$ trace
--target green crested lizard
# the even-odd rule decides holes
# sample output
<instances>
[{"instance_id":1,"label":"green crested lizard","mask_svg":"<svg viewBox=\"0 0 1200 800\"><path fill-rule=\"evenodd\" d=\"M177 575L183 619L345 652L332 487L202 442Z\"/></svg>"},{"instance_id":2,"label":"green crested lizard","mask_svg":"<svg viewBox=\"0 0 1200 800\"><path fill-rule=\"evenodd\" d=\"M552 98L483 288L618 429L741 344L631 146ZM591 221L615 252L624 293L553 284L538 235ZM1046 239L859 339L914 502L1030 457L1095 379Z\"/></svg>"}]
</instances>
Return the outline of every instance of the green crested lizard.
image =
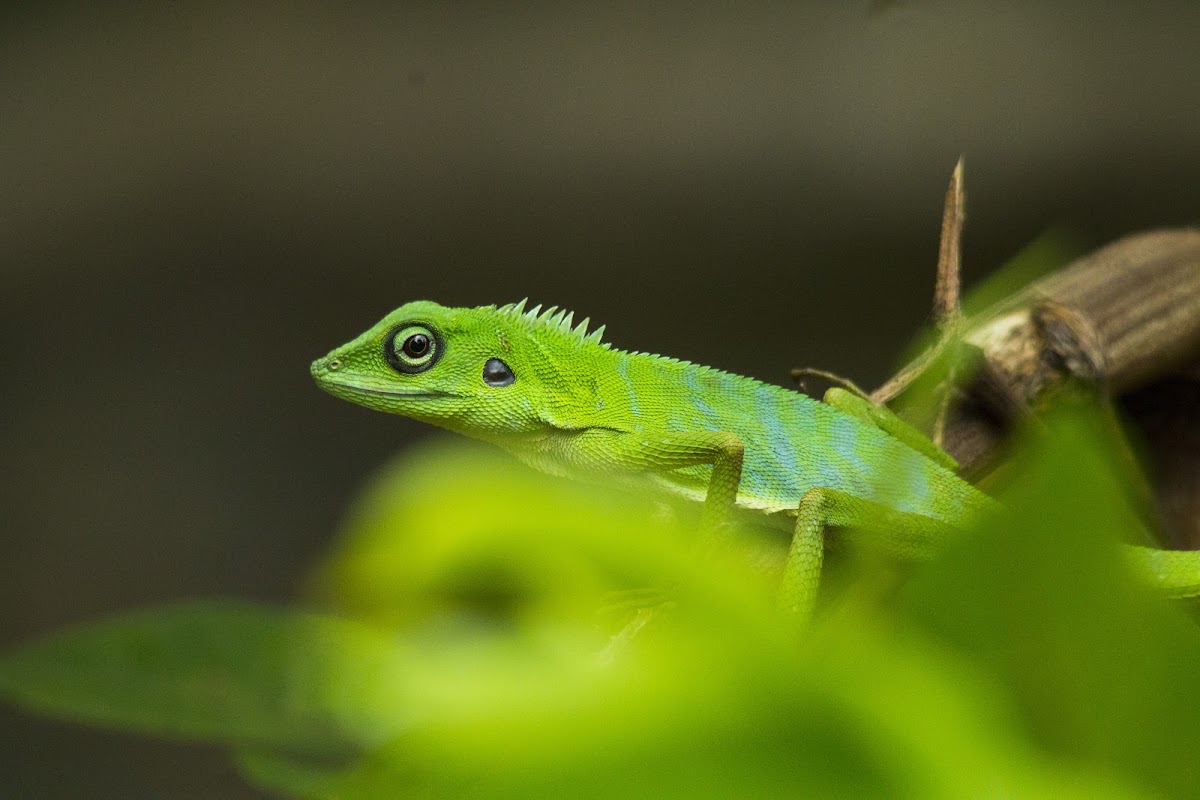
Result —
<instances>
[{"instance_id":1,"label":"green crested lizard","mask_svg":"<svg viewBox=\"0 0 1200 800\"><path fill-rule=\"evenodd\" d=\"M357 338L312 363L311 374L331 394L376 410L407 416L498 445L536 469L559 476L578 477L604 473L639 473L676 495L704 501L701 526L716 526L738 508L784 521L793 532L779 595L781 605L806 617L815 603L827 527L867 525L893 550L919 555L930 552L975 516L994 506L994 501L955 474L955 461L925 436L882 407L846 391L832 388L822 402L782 387L676 359L616 349L602 340L604 326L589 332L587 319L575 325L572 313L554 308L525 310L525 303L456 309L421 300L399 307ZM1170 597L1200 596L1200 553L1128 547L1134 564Z\"/></svg>"}]
</instances>

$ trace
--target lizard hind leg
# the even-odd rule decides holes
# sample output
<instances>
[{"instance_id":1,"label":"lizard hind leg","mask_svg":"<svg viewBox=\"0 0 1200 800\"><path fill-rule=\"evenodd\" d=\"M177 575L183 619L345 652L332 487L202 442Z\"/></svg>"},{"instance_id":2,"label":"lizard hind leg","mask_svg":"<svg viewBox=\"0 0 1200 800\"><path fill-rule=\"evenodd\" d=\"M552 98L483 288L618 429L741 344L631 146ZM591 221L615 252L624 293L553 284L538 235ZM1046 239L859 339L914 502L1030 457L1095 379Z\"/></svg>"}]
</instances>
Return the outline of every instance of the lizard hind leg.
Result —
<instances>
[{"instance_id":1,"label":"lizard hind leg","mask_svg":"<svg viewBox=\"0 0 1200 800\"><path fill-rule=\"evenodd\" d=\"M929 556L953 534L953 527L936 519L901 511L830 488L816 487L807 492L800 501L792 541L785 564L777 601L779 608L793 615L802 625L808 621L815 605L823 566L826 529L832 527L862 530L870 542L888 554L907 560Z\"/></svg>"}]
</instances>

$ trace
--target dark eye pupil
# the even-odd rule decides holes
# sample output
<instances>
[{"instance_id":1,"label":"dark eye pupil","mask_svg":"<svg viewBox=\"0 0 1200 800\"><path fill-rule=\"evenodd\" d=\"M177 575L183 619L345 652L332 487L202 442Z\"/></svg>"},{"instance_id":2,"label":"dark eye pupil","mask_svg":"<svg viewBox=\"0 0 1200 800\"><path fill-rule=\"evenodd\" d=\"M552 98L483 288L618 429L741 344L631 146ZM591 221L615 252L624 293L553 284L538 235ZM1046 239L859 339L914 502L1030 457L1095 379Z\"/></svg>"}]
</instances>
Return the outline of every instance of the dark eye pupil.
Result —
<instances>
[{"instance_id":1,"label":"dark eye pupil","mask_svg":"<svg viewBox=\"0 0 1200 800\"><path fill-rule=\"evenodd\" d=\"M483 375L484 382L491 386L498 387L508 386L515 381L515 377L508 365L499 359L488 359L484 366Z\"/></svg>"},{"instance_id":2,"label":"dark eye pupil","mask_svg":"<svg viewBox=\"0 0 1200 800\"><path fill-rule=\"evenodd\" d=\"M425 355L429 351L430 345L429 337L423 334L414 334L406 339L403 345L403 352L408 356L414 358L419 358Z\"/></svg>"}]
</instances>

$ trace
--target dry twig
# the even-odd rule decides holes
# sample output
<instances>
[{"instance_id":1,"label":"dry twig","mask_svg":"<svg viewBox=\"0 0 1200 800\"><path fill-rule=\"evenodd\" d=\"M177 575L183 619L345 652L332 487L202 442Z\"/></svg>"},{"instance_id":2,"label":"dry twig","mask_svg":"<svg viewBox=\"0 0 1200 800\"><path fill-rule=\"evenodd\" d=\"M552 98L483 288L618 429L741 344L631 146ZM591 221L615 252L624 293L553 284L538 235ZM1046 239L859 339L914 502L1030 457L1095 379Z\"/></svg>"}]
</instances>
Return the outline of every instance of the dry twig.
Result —
<instances>
[{"instance_id":1,"label":"dry twig","mask_svg":"<svg viewBox=\"0 0 1200 800\"><path fill-rule=\"evenodd\" d=\"M950 341L958 336L981 352L980 368L967 385L949 386L933 433L969 474L979 475L992 460L1013 420L1037 407L1062 386L1083 382L1119 402L1144 447L1164 525L1176 547L1200 547L1200 231L1184 229L1151 231L1125 237L1036 282L976 318L963 323L958 312L958 269L962 214L962 161L953 176L944 213L935 307L938 342L871 395L882 403L896 398L938 359Z\"/></svg>"}]
</instances>

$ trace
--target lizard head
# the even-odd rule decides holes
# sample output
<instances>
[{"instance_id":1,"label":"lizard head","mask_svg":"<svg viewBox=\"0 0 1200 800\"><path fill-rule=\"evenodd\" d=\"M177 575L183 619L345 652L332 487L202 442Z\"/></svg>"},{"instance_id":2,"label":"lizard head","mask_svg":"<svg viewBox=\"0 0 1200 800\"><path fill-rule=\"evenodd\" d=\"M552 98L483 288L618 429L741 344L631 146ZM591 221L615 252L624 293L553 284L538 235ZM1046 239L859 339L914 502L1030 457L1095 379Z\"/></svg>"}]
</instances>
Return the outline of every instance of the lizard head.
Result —
<instances>
[{"instance_id":1,"label":"lizard head","mask_svg":"<svg viewBox=\"0 0 1200 800\"><path fill-rule=\"evenodd\" d=\"M310 372L320 387L336 396L376 410L407 416L478 438L490 438L546 430L548 409L570 409L573 397L586 390L563 366L582 347L608 347L599 343L600 330L587 335L586 322L572 330L570 316L556 310L524 312L524 303L501 307L449 308L425 300L403 305L356 338L312 363Z\"/></svg>"}]
</instances>

